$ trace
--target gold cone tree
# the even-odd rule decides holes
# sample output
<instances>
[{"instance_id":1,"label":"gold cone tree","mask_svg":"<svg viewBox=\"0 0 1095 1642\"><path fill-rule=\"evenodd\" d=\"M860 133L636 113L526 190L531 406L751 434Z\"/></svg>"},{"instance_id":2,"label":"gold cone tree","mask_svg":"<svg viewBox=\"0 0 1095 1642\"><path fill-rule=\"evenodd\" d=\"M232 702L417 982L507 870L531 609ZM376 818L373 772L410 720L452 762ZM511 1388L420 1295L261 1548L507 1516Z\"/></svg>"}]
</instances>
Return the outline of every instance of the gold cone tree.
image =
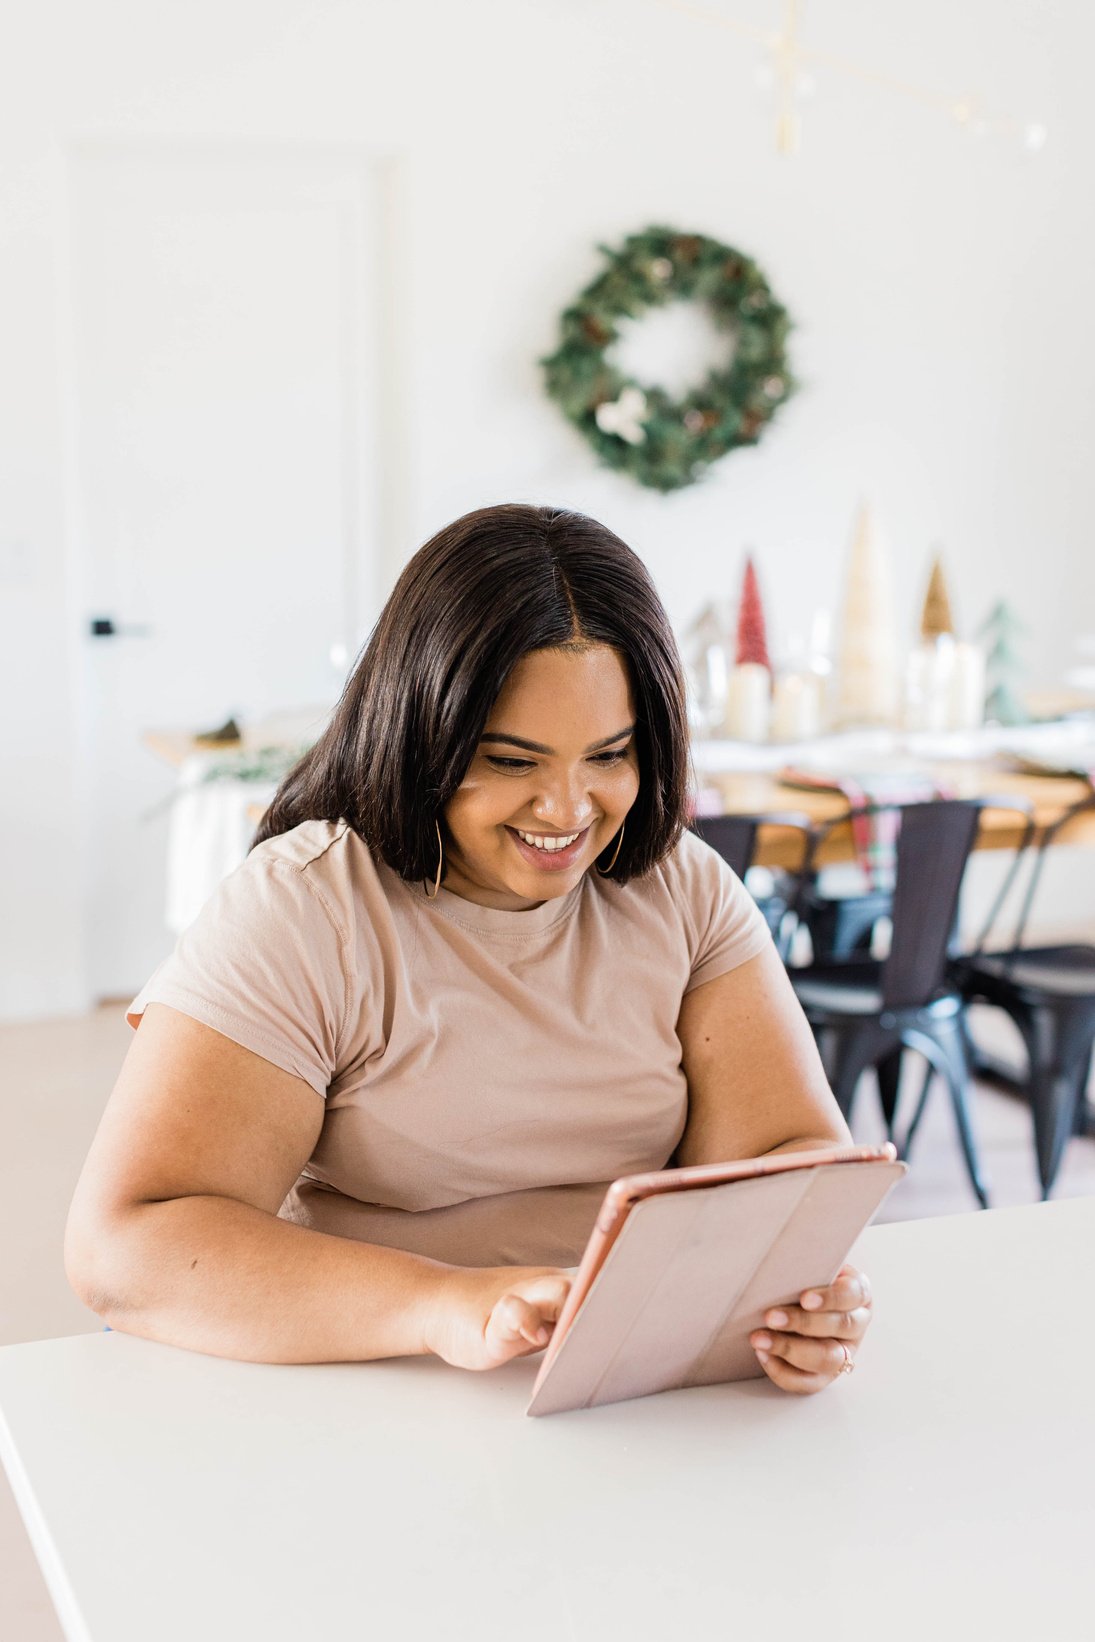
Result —
<instances>
[{"instance_id":1,"label":"gold cone tree","mask_svg":"<svg viewBox=\"0 0 1095 1642\"><path fill-rule=\"evenodd\" d=\"M933 561L920 624L921 640L929 643L943 635L955 636L955 628L949 592L943 568L941 555L937 552Z\"/></svg>"}]
</instances>

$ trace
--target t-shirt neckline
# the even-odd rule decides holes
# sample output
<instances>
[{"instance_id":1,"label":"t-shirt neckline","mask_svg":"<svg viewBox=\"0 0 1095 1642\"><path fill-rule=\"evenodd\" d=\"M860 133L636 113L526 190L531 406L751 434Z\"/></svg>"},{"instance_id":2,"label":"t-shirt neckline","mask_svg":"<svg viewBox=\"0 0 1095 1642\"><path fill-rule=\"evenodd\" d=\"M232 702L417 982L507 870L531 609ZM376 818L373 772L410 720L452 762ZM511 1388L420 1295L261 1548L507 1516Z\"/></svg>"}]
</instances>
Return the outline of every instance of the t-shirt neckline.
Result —
<instances>
[{"instance_id":1,"label":"t-shirt neckline","mask_svg":"<svg viewBox=\"0 0 1095 1642\"><path fill-rule=\"evenodd\" d=\"M521 937L537 934L563 921L576 910L585 880L585 876L565 897L545 901L535 908L517 911L484 906L461 897L441 887L435 896L428 896L424 885L417 881L401 880L405 888L432 913L441 915L449 921L478 933Z\"/></svg>"}]
</instances>

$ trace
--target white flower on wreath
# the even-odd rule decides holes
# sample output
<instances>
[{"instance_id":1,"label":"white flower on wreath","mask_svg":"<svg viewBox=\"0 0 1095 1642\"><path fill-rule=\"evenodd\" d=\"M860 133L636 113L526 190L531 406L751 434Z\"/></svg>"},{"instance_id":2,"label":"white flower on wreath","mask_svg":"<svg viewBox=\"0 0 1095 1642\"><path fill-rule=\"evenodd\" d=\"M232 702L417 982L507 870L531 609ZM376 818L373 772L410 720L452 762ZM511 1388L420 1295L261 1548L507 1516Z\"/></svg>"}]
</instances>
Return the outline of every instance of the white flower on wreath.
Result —
<instances>
[{"instance_id":1,"label":"white flower on wreath","mask_svg":"<svg viewBox=\"0 0 1095 1642\"><path fill-rule=\"evenodd\" d=\"M647 398L639 388L625 387L621 392L618 400L601 402L595 409L595 418L598 428L606 434L614 434L631 445L638 445L645 441L646 433L643 424L648 412Z\"/></svg>"}]
</instances>

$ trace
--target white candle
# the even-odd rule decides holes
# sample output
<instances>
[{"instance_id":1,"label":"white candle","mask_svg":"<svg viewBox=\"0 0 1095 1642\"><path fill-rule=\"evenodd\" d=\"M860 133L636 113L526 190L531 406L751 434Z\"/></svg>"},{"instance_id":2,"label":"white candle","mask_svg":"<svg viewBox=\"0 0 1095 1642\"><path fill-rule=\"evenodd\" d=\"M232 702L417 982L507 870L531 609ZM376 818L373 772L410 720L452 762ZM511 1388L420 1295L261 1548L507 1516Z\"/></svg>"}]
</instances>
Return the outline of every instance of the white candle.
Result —
<instances>
[{"instance_id":1,"label":"white candle","mask_svg":"<svg viewBox=\"0 0 1095 1642\"><path fill-rule=\"evenodd\" d=\"M955 645L950 681L948 708L948 727L955 730L974 730L982 725L984 717L985 689L985 654L979 646L963 642Z\"/></svg>"},{"instance_id":2,"label":"white candle","mask_svg":"<svg viewBox=\"0 0 1095 1642\"><path fill-rule=\"evenodd\" d=\"M791 742L809 739L817 735L820 728L820 682L814 674L790 672L781 676L776 680L772 705L770 737L773 741Z\"/></svg>"},{"instance_id":3,"label":"white candle","mask_svg":"<svg viewBox=\"0 0 1095 1642\"><path fill-rule=\"evenodd\" d=\"M941 635L934 640L914 647L909 656L906 677L904 724L907 729L915 731L944 731L950 727L951 688L956 647L949 635Z\"/></svg>"},{"instance_id":4,"label":"white candle","mask_svg":"<svg viewBox=\"0 0 1095 1642\"><path fill-rule=\"evenodd\" d=\"M767 737L770 705L771 677L768 669L758 663L743 663L733 667L728 680L725 725L727 735L733 739L754 743L764 742Z\"/></svg>"}]
</instances>

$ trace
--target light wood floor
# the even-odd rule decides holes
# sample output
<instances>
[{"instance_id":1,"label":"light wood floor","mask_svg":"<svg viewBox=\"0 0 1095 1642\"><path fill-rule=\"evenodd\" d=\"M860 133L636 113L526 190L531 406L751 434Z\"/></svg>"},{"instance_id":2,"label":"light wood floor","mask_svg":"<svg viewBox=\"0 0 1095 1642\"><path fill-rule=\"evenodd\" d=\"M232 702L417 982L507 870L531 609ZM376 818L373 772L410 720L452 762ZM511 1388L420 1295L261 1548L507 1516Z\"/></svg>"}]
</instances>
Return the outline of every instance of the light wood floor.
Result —
<instances>
[{"instance_id":1,"label":"light wood floor","mask_svg":"<svg viewBox=\"0 0 1095 1642\"><path fill-rule=\"evenodd\" d=\"M76 1179L131 1035L119 1007L105 1007L86 1017L0 1027L0 1151L8 1161L5 1192L0 1199L0 1345L96 1331L102 1326L69 1292L62 1268L62 1229ZM936 1091L919 1136L913 1169L886 1206L883 1219L974 1212L976 1206L959 1156L951 1115L941 1090ZM58 1642L63 1637L5 1478L0 1472L0 1635L7 1642ZM978 1089L977 1106L983 1158L989 1172L994 1204L1001 1207L1038 1200L1028 1116L1021 1103L986 1089ZM1071 1144L1056 1192L1060 1196L1095 1195L1095 1140L1077 1139ZM865 1079L852 1126L859 1140L881 1138L873 1092ZM1007 1033L996 1028L996 1048L1011 1047ZM986 1017L980 1033L987 1044L995 1028Z\"/></svg>"}]
</instances>

